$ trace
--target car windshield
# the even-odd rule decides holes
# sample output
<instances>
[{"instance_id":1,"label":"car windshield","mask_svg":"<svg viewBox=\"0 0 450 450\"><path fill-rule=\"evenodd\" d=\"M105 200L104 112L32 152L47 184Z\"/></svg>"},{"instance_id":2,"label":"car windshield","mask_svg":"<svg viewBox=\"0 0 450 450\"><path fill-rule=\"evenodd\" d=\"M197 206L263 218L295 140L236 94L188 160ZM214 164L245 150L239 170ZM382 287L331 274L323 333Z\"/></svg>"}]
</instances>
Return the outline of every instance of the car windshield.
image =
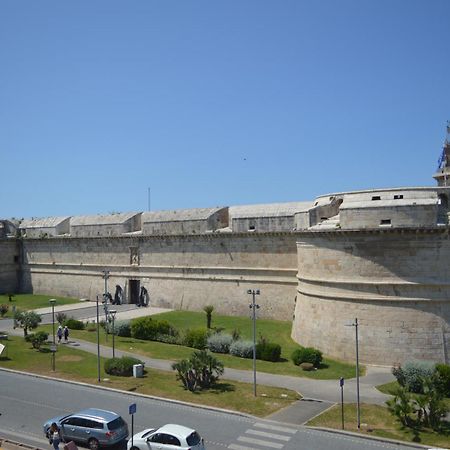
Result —
<instances>
[{"instance_id":1,"label":"car windshield","mask_svg":"<svg viewBox=\"0 0 450 450\"><path fill-rule=\"evenodd\" d=\"M186 440L189 446L194 446L199 444L201 440L201 438L199 434L195 431L189 435Z\"/></svg>"},{"instance_id":2,"label":"car windshield","mask_svg":"<svg viewBox=\"0 0 450 450\"><path fill-rule=\"evenodd\" d=\"M124 419L123 421L122 417L119 417L115 419L107 424L108 429L111 430L115 430L124 426L125 424Z\"/></svg>"}]
</instances>

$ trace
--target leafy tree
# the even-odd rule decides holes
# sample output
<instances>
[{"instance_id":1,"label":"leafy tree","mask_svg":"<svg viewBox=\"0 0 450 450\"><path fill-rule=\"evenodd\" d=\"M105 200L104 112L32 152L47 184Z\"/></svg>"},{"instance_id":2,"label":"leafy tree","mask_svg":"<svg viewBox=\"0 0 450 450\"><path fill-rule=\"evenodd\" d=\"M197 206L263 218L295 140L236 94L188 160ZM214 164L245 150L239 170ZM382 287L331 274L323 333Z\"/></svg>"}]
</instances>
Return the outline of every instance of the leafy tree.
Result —
<instances>
[{"instance_id":1,"label":"leafy tree","mask_svg":"<svg viewBox=\"0 0 450 450\"><path fill-rule=\"evenodd\" d=\"M28 331L36 328L42 320L40 316L36 313L32 311L21 311L17 310L13 318L18 322L19 327L23 328L24 332L24 337L28 336Z\"/></svg>"},{"instance_id":2,"label":"leafy tree","mask_svg":"<svg viewBox=\"0 0 450 450\"><path fill-rule=\"evenodd\" d=\"M208 306L203 307L203 310L206 314L207 325L207 329L211 329L212 314L214 310L214 306L210 305L206 305Z\"/></svg>"}]
</instances>

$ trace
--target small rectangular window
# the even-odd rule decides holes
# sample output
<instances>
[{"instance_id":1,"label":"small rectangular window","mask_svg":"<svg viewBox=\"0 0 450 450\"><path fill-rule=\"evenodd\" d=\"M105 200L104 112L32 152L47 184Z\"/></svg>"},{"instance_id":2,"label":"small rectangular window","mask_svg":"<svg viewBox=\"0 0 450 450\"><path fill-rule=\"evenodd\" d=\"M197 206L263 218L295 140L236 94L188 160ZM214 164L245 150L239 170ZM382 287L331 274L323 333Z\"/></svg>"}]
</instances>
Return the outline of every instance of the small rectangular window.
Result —
<instances>
[{"instance_id":1,"label":"small rectangular window","mask_svg":"<svg viewBox=\"0 0 450 450\"><path fill-rule=\"evenodd\" d=\"M391 219L383 219L380 221L380 225L391 225Z\"/></svg>"},{"instance_id":2,"label":"small rectangular window","mask_svg":"<svg viewBox=\"0 0 450 450\"><path fill-rule=\"evenodd\" d=\"M255 225L249 225L249 231L255 231Z\"/></svg>"},{"instance_id":3,"label":"small rectangular window","mask_svg":"<svg viewBox=\"0 0 450 450\"><path fill-rule=\"evenodd\" d=\"M381 197L379 196L372 196L372 201L377 200L381 200Z\"/></svg>"},{"instance_id":4,"label":"small rectangular window","mask_svg":"<svg viewBox=\"0 0 450 450\"><path fill-rule=\"evenodd\" d=\"M403 199L403 195L401 194L397 194L399 195L394 195L394 199Z\"/></svg>"}]
</instances>

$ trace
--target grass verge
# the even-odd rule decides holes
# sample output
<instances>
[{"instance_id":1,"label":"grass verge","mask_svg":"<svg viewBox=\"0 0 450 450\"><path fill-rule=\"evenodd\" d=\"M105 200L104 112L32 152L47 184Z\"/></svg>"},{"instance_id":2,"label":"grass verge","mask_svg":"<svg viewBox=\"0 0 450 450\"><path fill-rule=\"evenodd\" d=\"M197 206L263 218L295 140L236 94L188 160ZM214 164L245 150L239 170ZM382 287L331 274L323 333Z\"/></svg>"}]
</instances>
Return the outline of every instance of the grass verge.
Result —
<instances>
[{"instance_id":1,"label":"grass verge","mask_svg":"<svg viewBox=\"0 0 450 450\"><path fill-rule=\"evenodd\" d=\"M258 397L253 397L253 385L221 379L213 389L195 393L185 390L180 382L176 379L175 372L171 373L154 369L148 369L144 378L118 377L106 375L103 370L104 361L102 357L101 366L101 379L108 378L108 381L101 381L101 385L113 388L171 399L228 409L263 417L289 405L300 398L296 392L285 389L265 386L258 386ZM68 379L98 385L97 360L96 356L79 350L69 345L59 345L56 355L56 372L51 371L51 354L46 346L40 351L34 349L20 337L9 337L8 341L2 341L8 348L4 350L8 357L0 357L0 367L8 368L40 374L62 379Z\"/></svg>"},{"instance_id":2,"label":"grass verge","mask_svg":"<svg viewBox=\"0 0 450 450\"><path fill-rule=\"evenodd\" d=\"M293 350L299 346L290 338L291 323L286 321L258 319L257 324L257 333L280 345L282 349L280 362L257 361L257 370L266 373L304 377L314 379L338 379L342 377L347 379L355 377L355 365L325 358L320 369L310 372L302 370L293 364L290 358ZM151 341L146 341L130 338L116 337L115 341L117 348L126 351L130 351L147 357L170 360L177 360L189 357L194 349L188 347ZM177 330L182 331L188 328L197 328L206 327L206 313L186 311L172 311L152 316L156 319L166 320L174 326ZM222 316L213 314L213 327L231 334L234 330L238 330L242 339L252 339L252 320L246 317ZM230 355L214 354L226 367L244 370L252 370L252 360L240 358ZM95 332L73 330L70 335L75 338L95 342L97 338ZM102 344L106 344L106 339L112 340L112 336L107 337L102 329L100 339ZM365 368L360 365L360 374L364 374Z\"/></svg>"},{"instance_id":3,"label":"grass verge","mask_svg":"<svg viewBox=\"0 0 450 450\"><path fill-rule=\"evenodd\" d=\"M447 423L440 434L430 429L413 430L409 428L402 427L395 417L391 415L386 407L377 405L361 404L361 428L358 432L357 425L357 413L355 404L344 404L345 430L378 437L394 439L402 441L419 443L433 447L450 448L450 424ZM342 429L341 409L340 405L336 405L310 421L306 425L336 429Z\"/></svg>"},{"instance_id":4,"label":"grass verge","mask_svg":"<svg viewBox=\"0 0 450 450\"><path fill-rule=\"evenodd\" d=\"M48 299L55 298L55 296L45 295L23 294L14 294L10 303L8 295L0 295L0 304L8 305L9 309L4 318L13 318L13 306L20 310L29 310L47 307L51 306ZM79 303L81 300L73 298L58 297L56 305L61 305L75 303Z\"/></svg>"}]
</instances>

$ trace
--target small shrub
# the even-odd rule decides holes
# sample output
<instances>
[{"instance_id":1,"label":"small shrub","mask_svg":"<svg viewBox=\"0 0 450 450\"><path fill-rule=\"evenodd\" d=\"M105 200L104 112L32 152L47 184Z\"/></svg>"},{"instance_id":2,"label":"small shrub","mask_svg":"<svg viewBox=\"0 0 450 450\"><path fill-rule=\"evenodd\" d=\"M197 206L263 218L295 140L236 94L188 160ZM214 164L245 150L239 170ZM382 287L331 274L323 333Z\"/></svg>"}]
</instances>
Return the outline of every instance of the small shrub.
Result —
<instances>
[{"instance_id":1,"label":"small shrub","mask_svg":"<svg viewBox=\"0 0 450 450\"><path fill-rule=\"evenodd\" d=\"M86 323L85 328L88 332L95 332L97 329L97 324L93 322L88 322L90 323Z\"/></svg>"},{"instance_id":2,"label":"small shrub","mask_svg":"<svg viewBox=\"0 0 450 450\"><path fill-rule=\"evenodd\" d=\"M77 320L73 318L70 318L65 321L64 325L73 330L84 330L85 326L84 322Z\"/></svg>"},{"instance_id":3,"label":"small shrub","mask_svg":"<svg viewBox=\"0 0 450 450\"><path fill-rule=\"evenodd\" d=\"M314 370L314 365L312 363L304 362L300 364L300 368L304 371L310 371Z\"/></svg>"},{"instance_id":4,"label":"small shrub","mask_svg":"<svg viewBox=\"0 0 450 450\"><path fill-rule=\"evenodd\" d=\"M417 393L423 393L423 379L431 376L435 370L434 363L427 361L410 360L406 362L402 367L403 372L405 381L405 386L410 392Z\"/></svg>"},{"instance_id":5,"label":"small shrub","mask_svg":"<svg viewBox=\"0 0 450 450\"><path fill-rule=\"evenodd\" d=\"M401 366L394 366L391 371L394 376L399 384L401 386L405 386L405 378L404 373Z\"/></svg>"},{"instance_id":6,"label":"small shrub","mask_svg":"<svg viewBox=\"0 0 450 450\"><path fill-rule=\"evenodd\" d=\"M279 361L281 353L281 347L279 344L267 342L265 340L258 343L256 347L256 355L257 359L275 362Z\"/></svg>"},{"instance_id":7,"label":"small shrub","mask_svg":"<svg viewBox=\"0 0 450 450\"><path fill-rule=\"evenodd\" d=\"M3 317L5 316L9 309L9 306L6 304L1 304L0 307L0 316Z\"/></svg>"},{"instance_id":8,"label":"small shrub","mask_svg":"<svg viewBox=\"0 0 450 450\"><path fill-rule=\"evenodd\" d=\"M223 354L229 353L230 347L233 341L232 336L228 334L216 333L208 337L207 342L207 348L213 352L218 353L225 353Z\"/></svg>"},{"instance_id":9,"label":"small shrub","mask_svg":"<svg viewBox=\"0 0 450 450\"><path fill-rule=\"evenodd\" d=\"M238 341L240 339L241 333L239 329L235 329L232 331L232 335L233 341Z\"/></svg>"},{"instance_id":10,"label":"small shrub","mask_svg":"<svg viewBox=\"0 0 450 450\"><path fill-rule=\"evenodd\" d=\"M319 367L322 360L322 352L314 348L310 347L302 347L295 349L291 356L292 361L295 365L299 365L304 362L312 363L315 368Z\"/></svg>"},{"instance_id":11,"label":"small shrub","mask_svg":"<svg viewBox=\"0 0 450 450\"><path fill-rule=\"evenodd\" d=\"M182 341L183 345L194 348L202 350L206 348L207 343L207 339L209 334L207 329L199 328L195 329L188 329L186 330Z\"/></svg>"},{"instance_id":12,"label":"small shrub","mask_svg":"<svg viewBox=\"0 0 450 450\"><path fill-rule=\"evenodd\" d=\"M182 341L180 339L178 335L158 334L155 339L156 341L171 344L182 345Z\"/></svg>"},{"instance_id":13,"label":"small shrub","mask_svg":"<svg viewBox=\"0 0 450 450\"><path fill-rule=\"evenodd\" d=\"M244 341L238 340L233 342L230 346L230 354L243 358L252 358L253 356L253 342L251 341Z\"/></svg>"},{"instance_id":14,"label":"small shrub","mask_svg":"<svg viewBox=\"0 0 450 450\"><path fill-rule=\"evenodd\" d=\"M122 321L117 321L115 322L114 331L115 335L123 337L131 337L131 326L130 321L126 320L120 320Z\"/></svg>"},{"instance_id":15,"label":"small shrub","mask_svg":"<svg viewBox=\"0 0 450 450\"><path fill-rule=\"evenodd\" d=\"M39 350L44 343L47 342L48 338L48 333L44 331L39 331L39 332L28 334L25 338L26 341L31 343L33 348L37 349Z\"/></svg>"},{"instance_id":16,"label":"small shrub","mask_svg":"<svg viewBox=\"0 0 450 450\"><path fill-rule=\"evenodd\" d=\"M438 378L438 389L442 392L444 396L449 397L450 397L450 365L446 364L437 364L435 368Z\"/></svg>"},{"instance_id":17,"label":"small shrub","mask_svg":"<svg viewBox=\"0 0 450 450\"><path fill-rule=\"evenodd\" d=\"M56 315L56 321L61 325L62 325L66 322L67 318L67 316L66 314L62 312L58 312Z\"/></svg>"},{"instance_id":18,"label":"small shrub","mask_svg":"<svg viewBox=\"0 0 450 450\"><path fill-rule=\"evenodd\" d=\"M110 375L121 376L133 376L133 365L140 364L144 364L140 360L132 357L124 356L120 358L113 358L105 360L104 368L106 373Z\"/></svg>"}]
</instances>

